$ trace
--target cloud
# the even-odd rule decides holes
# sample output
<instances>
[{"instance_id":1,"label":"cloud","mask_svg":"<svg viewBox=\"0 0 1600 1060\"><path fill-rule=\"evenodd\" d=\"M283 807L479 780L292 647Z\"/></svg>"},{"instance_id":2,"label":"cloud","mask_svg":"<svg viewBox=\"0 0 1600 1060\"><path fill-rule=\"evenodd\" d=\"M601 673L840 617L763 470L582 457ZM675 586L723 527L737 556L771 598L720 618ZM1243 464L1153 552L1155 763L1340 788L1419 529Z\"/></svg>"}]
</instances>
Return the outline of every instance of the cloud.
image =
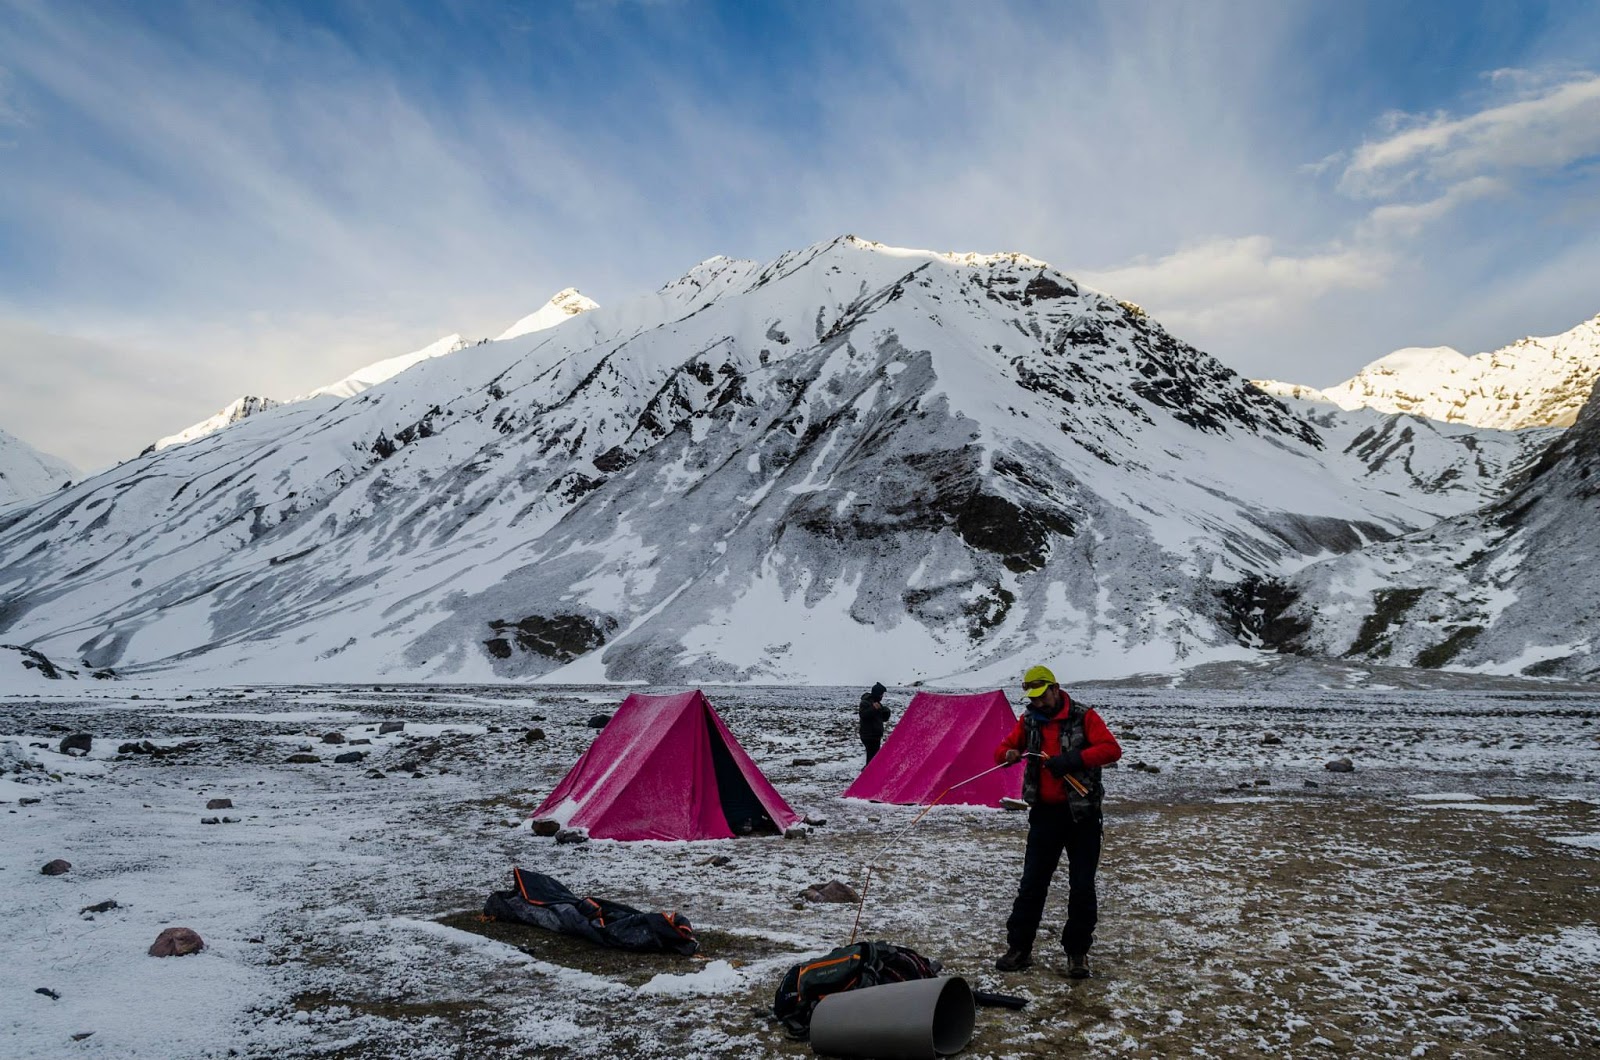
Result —
<instances>
[{"instance_id":1,"label":"cloud","mask_svg":"<svg viewBox=\"0 0 1600 1060\"><path fill-rule=\"evenodd\" d=\"M1480 176L1467 179L1446 189L1442 194L1426 202L1389 204L1374 208L1368 216L1365 230L1370 236L1381 237L1388 235L1415 236L1428 224L1445 216L1463 204L1478 199L1506 193L1510 188L1509 182L1497 177Z\"/></svg>"},{"instance_id":2,"label":"cloud","mask_svg":"<svg viewBox=\"0 0 1600 1060\"><path fill-rule=\"evenodd\" d=\"M1504 178L1556 170L1600 153L1600 75L1587 74L1553 85L1521 81L1500 70L1496 82L1534 84L1531 94L1460 118L1437 115L1420 119L1399 119L1403 127L1384 139L1363 143L1354 153L1338 184L1343 192L1359 198L1391 198L1415 187L1438 183L1456 186L1475 178L1493 176Z\"/></svg>"},{"instance_id":3,"label":"cloud","mask_svg":"<svg viewBox=\"0 0 1600 1060\"><path fill-rule=\"evenodd\" d=\"M1338 291L1375 289L1384 282L1391 264L1386 254L1366 247L1337 248L1299 256L1275 252L1272 239L1259 235L1191 245L1154 261L1142 261L1103 271L1079 271L1078 276L1093 286L1151 308L1163 322L1176 331L1212 332L1219 328L1238 329L1298 314L1317 299Z\"/></svg>"}]
</instances>

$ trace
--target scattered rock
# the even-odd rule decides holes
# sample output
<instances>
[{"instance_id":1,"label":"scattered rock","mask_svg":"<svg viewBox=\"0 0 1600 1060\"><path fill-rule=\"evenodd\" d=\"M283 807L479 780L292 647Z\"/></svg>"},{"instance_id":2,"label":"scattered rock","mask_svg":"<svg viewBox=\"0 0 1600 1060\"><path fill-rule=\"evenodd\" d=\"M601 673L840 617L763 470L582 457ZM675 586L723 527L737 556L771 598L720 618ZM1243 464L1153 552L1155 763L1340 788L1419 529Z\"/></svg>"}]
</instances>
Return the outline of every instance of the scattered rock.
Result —
<instances>
[{"instance_id":1,"label":"scattered rock","mask_svg":"<svg viewBox=\"0 0 1600 1060\"><path fill-rule=\"evenodd\" d=\"M716 867L722 867L731 863L733 859L727 855L717 855L706 860L701 864Z\"/></svg>"},{"instance_id":2,"label":"scattered rock","mask_svg":"<svg viewBox=\"0 0 1600 1060\"><path fill-rule=\"evenodd\" d=\"M848 885L835 879L823 884L811 886L802 892L800 898L812 902L841 903L860 902L860 896Z\"/></svg>"},{"instance_id":3,"label":"scattered rock","mask_svg":"<svg viewBox=\"0 0 1600 1060\"><path fill-rule=\"evenodd\" d=\"M340 732L330 732L322 735L321 742L325 744L343 744L346 740L345 736Z\"/></svg>"},{"instance_id":4,"label":"scattered rock","mask_svg":"<svg viewBox=\"0 0 1600 1060\"><path fill-rule=\"evenodd\" d=\"M405 727L405 722L401 721L385 721L380 724L378 728L379 735L383 735L395 732L403 731Z\"/></svg>"},{"instance_id":5,"label":"scattered rock","mask_svg":"<svg viewBox=\"0 0 1600 1060\"><path fill-rule=\"evenodd\" d=\"M205 808L211 810L229 809L233 808L233 803L231 799L227 798L215 798L208 801Z\"/></svg>"},{"instance_id":6,"label":"scattered rock","mask_svg":"<svg viewBox=\"0 0 1600 1060\"><path fill-rule=\"evenodd\" d=\"M588 842L588 836L581 832L570 830L562 830L557 833L555 837L556 843L565 845L572 844L579 844Z\"/></svg>"},{"instance_id":7,"label":"scattered rock","mask_svg":"<svg viewBox=\"0 0 1600 1060\"><path fill-rule=\"evenodd\" d=\"M782 837L787 840L799 839L806 840L810 840L810 829L802 825L798 825L785 830ZM741 834L750 834L742 831Z\"/></svg>"},{"instance_id":8,"label":"scattered rock","mask_svg":"<svg viewBox=\"0 0 1600 1060\"><path fill-rule=\"evenodd\" d=\"M361 762L366 756L364 752L358 751L350 751L336 756L333 760L336 764L349 764Z\"/></svg>"},{"instance_id":9,"label":"scattered rock","mask_svg":"<svg viewBox=\"0 0 1600 1060\"><path fill-rule=\"evenodd\" d=\"M611 720L611 716L606 714L597 714L590 717L586 723L587 727L598 729L602 729Z\"/></svg>"},{"instance_id":10,"label":"scattered rock","mask_svg":"<svg viewBox=\"0 0 1600 1060\"><path fill-rule=\"evenodd\" d=\"M1258 779L1254 781L1254 785L1258 787L1271 786L1271 781L1267 779Z\"/></svg>"},{"instance_id":11,"label":"scattered rock","mask_svg":"<svg viewBox=\"0 0 1600 1060\"><path fill-rule=\"evenodd\" d=\"M42 801L37 797L25 797L19 797L18 804L22 806L26 806L38 804Z\"/></svg>"},{"instance_id":12,"label":"scattered rock","mask_svg":"<svg viewBox=\"0 0 1600 1060\"><path fill-rule=\"evenodd\" d=\"M1283 743L1281 737L1271 733L1264 735L1260 741L1262 745L1279 745Z\"/></svg>"},{"instance_id":13,"label":"scattered rock","mask_svg":"<svg viewBox=\"0 0 1600 1060\"><path fill-rule=\"evenodd\" d=\"M805 824L815 827L823 826L827 823L825 818L817 817L807 814L802 819Z\"/></svg>"},{"instance_id":14,"label":"scattered rock","mask_svg":"<svg viewBox=\"0 0 1600 1060\"><path fill-rule=\"evenodd\" d=\"M1157 774L1161 772L1160 767L1148 764L1140 761L1130 763L1129 768L1133 771L1145 772L1153 774Z\"/></svg>"},{"instance_id":15,"label":"scattered rock","mask_svg":"<svg viewBox=\"0 0 1600 1060\"><path fill-rule=\"evenodd\" d=\"M83 907L80 911L80 915L101 913L120 908L119 904L113 898L96 904Z\"/></svg>"},{"instance_id":16,"label":"scattered rock","mask_svg":"<svg viewBox=\"0 0 1600 1060\"><path fill-rule=\"evenodd\" d=\"M1324 767L1327 771L1343 773L1349 773L1354 772L1355 768L1351 759L1347 758L1341 758L1326 763Z\"/></svg>"},{"instance_id":17,"label":"scattered rock","mask_svg":"<svg viewBox=\"0 0 1600 1060\"><path fill-rule=\"evenodd\" d=\"M556 821L547 819L535 819L531 827L534 834L543 837L555 836L561 831L561 827Z\"/></svg>"},{"instance_id":18,"label":"scattered rock","mask_svg":"<svg viewBox=\"0 0 1600 1060\"><path fill-rule=\"evenodd\" d=\"M187 927L170 927L163 930L148 950L149 955L158 957L181 956L197 952L205 947L203 940L195 931Z\"/></svg>"},{"instance_id":19,"label":"scattered rock","mask_svg":"<svg viewBox=\"0 0 1600 1060\"><path fill-rule=\"evenodd\" d=\"M382 770L374 768L367 771L365 775L367 779L383 779L386 775Z\"/></svg>"},{"instance_id":20,"label":"scattered rock","mask_svg":"<svg viewBox=\"0 0 1600 1060\"><path fill-rule=\"evenodd\" d=\"M546 735L543 729L539 728L534 728L527 731L520 740L525 743L532 743L546 739Z\"/></svg>"},{"instance_id":21,"label":"scattered rock","mask_svg":"<svg viewBox=\"0 0 1600 1060\"><path fill-rule=\"evenodd\" d=\"M83 1041L90 1037L92 1037L95 1032L89 1031L91 1032L81 1032L72 1034L70 1038L74 1041ZM94 676L100 676L98 673Z\"/></svg>"},{"instance_id":22,"label":"scattered rock","mask_svg":"<svg viewBox=\"0 0 1600 1060\"><path fill-rule=\"evenodd\" d=\"M35 993L48 997L52 1000L59 1000L60 996L56 991L46 987L36 988Z\"/></svg>"},{"instance_id":23,"label":"scattered rock","mask_svg":"<svg viewBox=\"0 0 1600 1060\"><path fill-rule=\"evenodd\" d=\"M306 753L297 753L292 755L286 760L288 764L315 764L320 762L320 758L314 754Z\"/></svg>"},{"instance_id":24,"label":"scattered rock","mask_svg":"<svg viewBox=\"0 0 1600 1060\"><path fill-rule=\"evenodd\" d=\"M1316 782L1309 780L1305 780L1303 783L1305 787L1312 788L1318 788L1320 785Z\"/></svg>"},{"instance_id":25,"label":"scattered rock","mask_svg":"<svg viewBox=\"0 0 1600 1060\"><path fill-rule=\"evenodd\" d=\"M58 876L66 873L72 869L71 864L63 859L55 859L42 866L40 871L42 875L53 876Z\"/></svg>"},{"instance_id":26,"label":"scattered rock","mask_svg":"<svg viewBox=\"0 0 1600 1060\"><path fill-rule=\"evenodd\" d=\"M816 760L807 758L798 758L791 761L791 766L796 767L808 767L816 765Z\"/></svg>"},{"instance_id":27,"label":"scattered rock","mask_svg":"<svg viewBox=\"0 0 1600 1060\"><path fill-rule=\"evenodd\" d=\"M233 817L226 817L221 818L221 823L225 824L240 823L241 819Z\"/></svg>"},{"instance_id":28,"label":"scattered rock","mask_svg":"<svg viewBox=\"0 0 1600 1060\"><path fill-rule=\"evenodd\" d=\"M61 740L58 749L60 754L74 754L83 755L89 753L92 747L92 735L85 733L75 733Z\"/></svg>"},{"instance_id":29,"label":"scattered rock","mask_svg":"<svg viewBox=\"0 0 1600 1060\"><path fill-rule=\"evenodd\" d=\"M351 746L364 745L371 745L372 741L366 738L350 739L347 743Z\"/></svg>"},{"instance_id":30,"label":"scattered rock","mask_svg":"<svg viewBox=\"0 0 1600 1060\"><path fill-rule=\"evenodd\" d=\"M201 819L200 823L204 825L216 825L222 823L218 817L206 817Z\"/></svg>"}]
</instances>

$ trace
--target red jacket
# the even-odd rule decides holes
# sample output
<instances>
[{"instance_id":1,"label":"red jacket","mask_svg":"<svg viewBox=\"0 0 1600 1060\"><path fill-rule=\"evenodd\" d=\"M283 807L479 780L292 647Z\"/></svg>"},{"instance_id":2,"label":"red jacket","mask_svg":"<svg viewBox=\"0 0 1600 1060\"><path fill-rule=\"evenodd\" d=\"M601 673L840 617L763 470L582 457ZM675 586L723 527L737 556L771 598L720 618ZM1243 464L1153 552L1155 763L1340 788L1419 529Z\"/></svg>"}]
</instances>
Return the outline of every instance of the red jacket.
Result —
<instances>
[{"instance_id":1,"label":"red jacket","mask_svg":"<svg viewBox=\"0 0 1600 1060\"><path fill-rule=\"evenodd\" d=\"M1085 744L1081 749L1085 768L1103 767L1119 760L1122 754L1120 744L1094 709L1088 708L1083 717ZM1039 796L1041 803L1063 803L1067 801L1067 787L1064 781L1056 777L1047 769L1040 769ZM997 747L993 756L997 764L1003 761L1008 750L1023 752L1026 748L1026 733L1023 720L1019 718L1010 734ZM1043 727L1041 752L1048 757L1061 753L1061 725L1050 723Z\"/></svg>"}]
</instances>

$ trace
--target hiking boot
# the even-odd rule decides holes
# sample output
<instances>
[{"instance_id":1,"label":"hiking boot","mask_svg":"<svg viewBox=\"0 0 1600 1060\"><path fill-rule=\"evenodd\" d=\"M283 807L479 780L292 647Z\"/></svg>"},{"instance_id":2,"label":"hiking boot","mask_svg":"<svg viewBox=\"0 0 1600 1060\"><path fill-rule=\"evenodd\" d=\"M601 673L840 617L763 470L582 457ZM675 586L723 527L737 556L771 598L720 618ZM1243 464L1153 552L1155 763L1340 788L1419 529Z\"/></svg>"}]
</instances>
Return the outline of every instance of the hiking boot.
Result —
<instances>
[{"instance_id":1,"label":"hiking boot","mask_svg":"<svg viewBox=\"0 0 1600 1060\"><path fill-rule=\"evenodd\" d=\"M1068 954L1068 976L1073 979L1084 979L1090 977L1090 971L1087 960L1087 954L1080 953L1078 954Z\"/></svg>"},{"instance_id":2,"label":"hiking boot","mask_svg":"<svg viewBox=\"0 0 1600 1060\"><path fill-rule=\"evenodd\" d=\"M1031 950L1013 946L1003 955L995 961L995 969L1004 972L1022 971L1031 965Z\"/></svg>"}]
</instances>

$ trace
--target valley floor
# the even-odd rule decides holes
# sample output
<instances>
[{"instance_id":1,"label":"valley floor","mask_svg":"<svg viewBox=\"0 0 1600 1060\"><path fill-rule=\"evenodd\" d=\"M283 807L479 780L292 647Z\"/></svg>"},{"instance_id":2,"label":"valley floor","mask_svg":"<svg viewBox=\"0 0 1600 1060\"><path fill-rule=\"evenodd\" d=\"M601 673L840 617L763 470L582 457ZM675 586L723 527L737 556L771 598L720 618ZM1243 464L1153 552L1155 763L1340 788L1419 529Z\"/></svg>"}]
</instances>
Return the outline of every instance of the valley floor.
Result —
<instances>
[{"instance_id":1,"label":"valley floor","mask_svg":"<svg viewBox=\"0 0 1600 1060\"><path fill-rule=\"evenodd\" d=\"M784 968L848 940L856 906L803 903L801 890L836 878L859 888L864 865L917 811L837 798L861 765L853 709L858 689L707 688L719 712L788 802L820 823L803 836L713 842L561 845L530 833L525 818L594 738L587 718L613 709L621 694L609 688L337 687L134 690L121 684L80 686L0 698L0 735L41 766L0 777L0 1054L10 1057L723 1057L811 1055L766 1016ZM1072 982L1051 945L1066 895L1053 894L1032 970L1004 976L992 969L1022 861L1023 814L938 807L886 857L866 900L862 936L908 944L984 989L1029 997L1024 1010L982 1009L967 1056L1600 1056L1600 788L1600 695L1540 689L1251 691L1122 687L1077 690L1124 740L1125 760L1107 773L1108 809L1094 978ZM703 940L699 958L637 957L478 918L487 893L509 886L512 865L548 872L579 892L685 914ZM169 925L193 927L208 944L195 956L155 959L145 949ZM54 749L72 731L95 735L90 756L70 759ZM119 744L145 740L172 753L117 755ZM73 863L64 876L39 874L54 857ZM1322 768L1340 756L1354 761L1353 774ZM356 765L331 761L352 749L368 756Z\"/></svg>"}]
</instances>

